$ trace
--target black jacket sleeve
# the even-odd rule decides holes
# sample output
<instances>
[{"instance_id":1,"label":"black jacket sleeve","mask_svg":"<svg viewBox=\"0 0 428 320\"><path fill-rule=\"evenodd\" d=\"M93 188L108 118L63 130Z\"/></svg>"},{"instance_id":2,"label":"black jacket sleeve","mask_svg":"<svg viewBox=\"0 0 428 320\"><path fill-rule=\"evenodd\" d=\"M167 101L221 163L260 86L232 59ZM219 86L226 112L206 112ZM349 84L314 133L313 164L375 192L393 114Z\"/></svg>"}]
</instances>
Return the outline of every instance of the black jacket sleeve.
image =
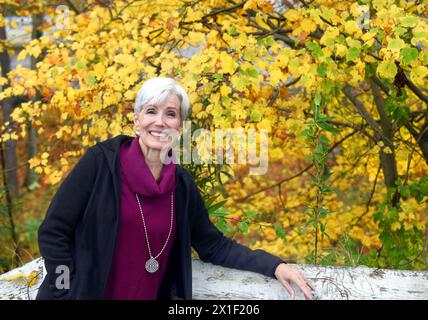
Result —
<instances>
[{"instance_id":1,"label":"black jacket sleeve","mask_svg":"<svg viewBox=\"0 0 428 320\"><path fill-rule=\"evenodd\" d=\"M191 240L192 246L196 251L203 262L210 262L216 265L243 270L256 272L270 277L275 278L274 272L279 263L287 263L280 258L259 249L253 250L240 244L235 241L224 236L209 219L208 211L205 206L204 201L196 185L193 183L191 193L194 195L195 207L192 217L191 230Z\"/></svg>"},{"instance_id":2,"label":"black jacket sleeve","mask_svg":"<svg viewBox=\"0 0 428 320\"><path fill-rule=\"evenodd\" d=\"M48 286L53 296L58 299L64 299L70 291L69 289L58 289L56 282L64 284L64 266L68 267L70 278L69 283L71 289L74 273L73 251L74 245L74 231L84 211L91 193L96 171L96 166L94 152L93 148L89 148L60 185L49 206L44 220L40 226L38 232L38 239L40 252L44 259L48 280Z\"/></svg>"}]
</instances>

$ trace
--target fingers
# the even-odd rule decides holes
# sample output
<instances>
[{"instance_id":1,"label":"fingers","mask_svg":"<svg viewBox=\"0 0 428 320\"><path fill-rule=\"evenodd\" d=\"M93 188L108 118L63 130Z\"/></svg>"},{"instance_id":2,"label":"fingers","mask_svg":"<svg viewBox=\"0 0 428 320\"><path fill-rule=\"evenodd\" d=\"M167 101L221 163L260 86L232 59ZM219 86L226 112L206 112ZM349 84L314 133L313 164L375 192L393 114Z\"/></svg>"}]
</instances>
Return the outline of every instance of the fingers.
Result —
<instances>
[{"instance_id":1,"label":"fingers","mask_svg":"<svg viewBox=\"0 0 428 320\"><path fill-rule=\"evenodd\" d=\"M304 295L306 300L313 300L312 294L310 292L309 288L308 288L303 280L299 279L297 277L292 281L295 282ZM288 281L282 278L279 279L279 280L282 284L288 291L290 295L293 300L295 299L295 292Z\"/></svg>"},{"instance_id":2,"label":"fingers","mask_svg":"<svg viewBox=\"0 0 428 320\"><path fill-rule=\"evenodd\" d=\"M312 282L308 281L307 282L308 286L314 291L316 291L316 287L315 286Z\"/></svg>"},{"instance_id":3,"label":"fingers","mask_svg":"<svg viewBox=\"0 0 428 320\"><path fill-rule=\"evenodd\" d=\"M295 296L295 293L293 289L290 284L294 282L304 294L306 300L313 300L312 291L316 290L315 286L299 271L288 266L284 265L279 271L276 275L277 278L288 291L294 300Z\"/></svg>"},{"instance_id":4,"label":"fingers","mask_svg":"<svg viewBox=\"0 0 428 320\"><path fill-rule=\"evenodd\" d=\"M307 285L305 281L301 279L297 279L299 280L295 281L298 286L300 289L304 294L306 300L313 300L313 298L308 286Z\"/></svg>"},{"instance_id":5,"label":"fingers","mask_svg":"<svg viewBox=\"0 0 428 320\"><path fill-rule=\"evenodd\" d=\"M295 293L293 289L288 282L289 281L283 280L282 278L278 280L282 283L282 284L288 291L290 295L293 300L295 299Z\"/></svg>"},{"instance_id":6,"label":"fingers","mask_svg":"<svg viewBox=\"0 0 428 320\"><path fill-rule=\"evenodd\" d=\"M316 289L315 285L304 276L302 275L303 280L304 280L309 287L314 291L316 291Z\"/></svg>"}]
</instances>

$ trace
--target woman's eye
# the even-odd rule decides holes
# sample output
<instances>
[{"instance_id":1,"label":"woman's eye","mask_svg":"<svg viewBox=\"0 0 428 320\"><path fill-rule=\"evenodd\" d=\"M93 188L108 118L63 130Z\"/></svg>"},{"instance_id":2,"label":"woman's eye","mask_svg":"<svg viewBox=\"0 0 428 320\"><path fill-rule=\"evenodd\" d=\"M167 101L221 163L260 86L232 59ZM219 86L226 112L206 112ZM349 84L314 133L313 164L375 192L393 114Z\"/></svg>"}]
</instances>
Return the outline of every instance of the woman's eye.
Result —
<instances>
[{"instance_id":1,"label":"woman's eye","mask_svg":"<svg viewBox=\"0 0 428 320\"><path fill-rule=\"evenodd\" d=\"M174 117L176 116L176 114L172 112L167 114L169 115L167 116Z\"/></svg>"},{"instance_id":2,"label":"woman's eye","mask_svg":"<svg viewBox=\"0 0 428 320\"><path fill-rule=\"evenodd\" d=\"M152 114L156 112L155 111L154 109L148 109L147 112L148 113Z\"/></svg>"}]
</instances>

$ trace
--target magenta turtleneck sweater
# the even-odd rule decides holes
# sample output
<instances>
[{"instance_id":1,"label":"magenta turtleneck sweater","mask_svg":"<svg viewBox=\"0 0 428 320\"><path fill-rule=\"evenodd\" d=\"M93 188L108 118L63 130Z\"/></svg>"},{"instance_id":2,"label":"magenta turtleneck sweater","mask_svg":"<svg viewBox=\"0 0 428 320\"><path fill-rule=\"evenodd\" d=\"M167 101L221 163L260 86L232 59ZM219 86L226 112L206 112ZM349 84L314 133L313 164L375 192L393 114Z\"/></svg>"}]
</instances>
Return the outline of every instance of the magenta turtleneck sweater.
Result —
<instances>
[{"instance_id":1,"label":"magenta turtleneck sweater","mask_svg":"<svg viewBox=\"0 0 428 320\"><path fill-rule=\"evenodd\" d=\"M159 263L159 269L154 273L147 272L144 265L149 258L149 253L142 220L135 193L138 193L144 215L152 256L157 256L164 245L170 229L171 213L171 194L175 189L175 175L176 165L173 163L163 166L159 180L157 182L146 163L138 141L139 135L132 140L121 145L120 154L121 184L121 204L119 225L114 256L105 297L107 299L137 299L152 300L156 299L158 290L167 265L169 256L176 233L176 225L175 206L174 204L173 228L170 238L162 254L156 259Z\"/></svg>"}]
</instances>

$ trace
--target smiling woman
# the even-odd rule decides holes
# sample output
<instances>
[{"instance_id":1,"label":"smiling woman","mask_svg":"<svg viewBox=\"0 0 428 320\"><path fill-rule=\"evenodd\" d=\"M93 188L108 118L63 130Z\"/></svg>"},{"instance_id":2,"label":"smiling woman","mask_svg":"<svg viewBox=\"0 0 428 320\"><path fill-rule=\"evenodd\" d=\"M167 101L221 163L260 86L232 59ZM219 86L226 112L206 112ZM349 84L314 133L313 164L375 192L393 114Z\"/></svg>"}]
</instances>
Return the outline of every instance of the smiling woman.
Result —
<instances>
[{"instance_id":1,"label":"smiling woman","mask_svg":"<svg viewBox=\"0 0 428 320\"><path fill-rule=\"evenodd\" d=\"M237 269L257 272L279 280L294 297L291 281L296 283L307 299L312 299L312 284L298 271L290 267L281 259L262 250L252 250L224 236L210 220L204 201L190 173L178 164L161 162L162 151L170 143L164 139L166 130L180 130L189 112L190 104L186 92L172 78L153 78L146 81L139 90L135 102L135 115L136 137L121 135L98 143L89 149L63 182L52 200L45 218L39 229L39 247L45 262L47 274L38 292L37 299L192 299L191 246L195 249L202 261Z\"/></svg>"},{"instance_id":2,"label":"smiling woman","mask_svg":"<svg viewBox=\"0 0 428 320\"><path fill-rule=\"evenodd\" d=\"M148 105L144 106L139 115L135 117L135 123L138 129L138 133L143 144L150 148L160 149L164 146L166 141L159 139L166 136L165 129L172 129L179 130L181 126L181 122L179 110L180 106L179 99L174 95L170 95L165 102L158 105Z\"/></svg>"},{"instance_id":3,"label":"smiling woman","mask_svg":"<svg viewBox=\"0 0 428 320\"><path fill-rule=\"evenodd\" d=\"M182 124L189 111L189 100L185 91L170 78L158 77L146 81L139 91L135 101L135 123L137 135L139 135L139 144L145 157L146 162L154 176L156 180L159 178L162 167L161 151L169 145L172 141L165 139L171 131L172 130L178 131L182 128Z\"/></svg>"}]
</instances>

